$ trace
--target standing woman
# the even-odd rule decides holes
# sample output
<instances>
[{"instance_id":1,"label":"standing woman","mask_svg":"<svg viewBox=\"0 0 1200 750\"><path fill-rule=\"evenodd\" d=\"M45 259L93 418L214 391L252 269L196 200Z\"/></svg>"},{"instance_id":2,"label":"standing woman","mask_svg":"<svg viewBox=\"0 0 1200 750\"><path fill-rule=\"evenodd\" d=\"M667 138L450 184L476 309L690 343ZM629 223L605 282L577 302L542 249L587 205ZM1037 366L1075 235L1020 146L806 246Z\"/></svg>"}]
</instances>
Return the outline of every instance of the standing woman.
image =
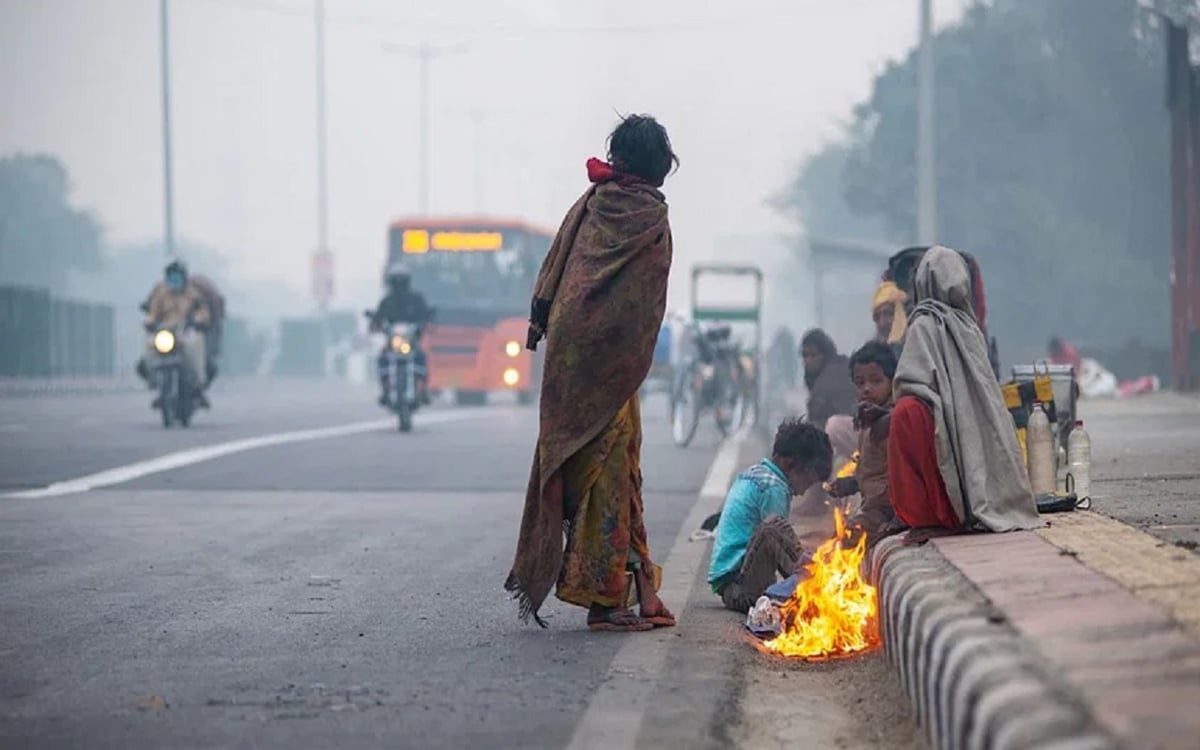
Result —
<instances>
[{"instance_id":1,"label":"standing woman","mask_svg":"<svg viewBox=\"0 0 1200 750\"><path fill-rule=\"evenodd\" d=\"M608 163L591 158L586 165L591 186L567 213L535 283L528 344L532 350L543 337L547 343L540 406L540 430L531 471L515 559L505 587L519 603L520 616L546 626L538 613L552 586L560 600L588 609L588 627L595 630L640 631L675 625L675 620L657 595L662 571L651 561L643 515L639 388L650 369L665 308L672 249L667 203L659 189L677 161L666 130L652 116L634 115L624 118L608 138ZM636 583L640 613L627 609L627 576L631 572Z\"/></svg>"}]
</instances>

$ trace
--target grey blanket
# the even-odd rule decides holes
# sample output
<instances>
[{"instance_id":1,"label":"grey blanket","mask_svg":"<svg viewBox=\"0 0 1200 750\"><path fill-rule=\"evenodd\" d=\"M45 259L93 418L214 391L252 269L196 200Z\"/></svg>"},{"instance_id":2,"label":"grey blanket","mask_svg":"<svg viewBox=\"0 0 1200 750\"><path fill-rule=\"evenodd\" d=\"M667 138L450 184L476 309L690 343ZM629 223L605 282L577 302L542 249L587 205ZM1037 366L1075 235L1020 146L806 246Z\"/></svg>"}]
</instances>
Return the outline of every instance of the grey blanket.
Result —
<instances>
[{"instance_id":1,"label":"grey blanket","mask_svg":"<svg viewBox=\"0 0 1200 750\"><path fill-rule=\"evenodd\" d=\"M1004 531L1042 527L1013 425L989 361L987 344L972 312L970 275L966 263L958 253L945 247L934 247L926 252L913 278L917 304L910 319L894 383L896 398L913 395L932 409L939 468L958 517L966 528L981 531Z\"/></svg>"}]
</instances>

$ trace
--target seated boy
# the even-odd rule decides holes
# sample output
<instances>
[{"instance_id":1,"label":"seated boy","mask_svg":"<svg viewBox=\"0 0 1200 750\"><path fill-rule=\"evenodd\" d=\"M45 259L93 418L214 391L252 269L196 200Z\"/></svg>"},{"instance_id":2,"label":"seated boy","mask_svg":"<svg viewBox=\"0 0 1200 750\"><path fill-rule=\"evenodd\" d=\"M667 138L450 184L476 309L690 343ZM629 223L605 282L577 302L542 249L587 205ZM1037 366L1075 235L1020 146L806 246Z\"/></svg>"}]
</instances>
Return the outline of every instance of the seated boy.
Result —
<instances>
[{"instance_id":1,"label":"seated boy","mask_svg":"<svg viewBox=\"0 0 1200 750\"><path fill-rule=\"evenodd\" d=\"M813 484L826 480L831 471L832 451L828 436L817 427L797 419L783 421L776 432L772 455L739 475L729 490L716 530L708 581L728 609L746 613L769 586L776 582L776 573L786 578L795 572L801 559L800 545L788 518L792 496L803 494Z\"/></svg>"},{"instance_id":2,"label":"seated boy","mask_svg":"<svg viewBox=\"0 0 1200 750\"><path fill-rule=\"evenodd\" d=\"M887 440L892 402L892 383L897 366L897 358L893 347L879 342L869 342L850 357L851 376L856 387L859 404L856 421L859 428L859 462L855 475L833 482L830 494L839 498L861 493L862 503L858 511L847 520L848 527L859 528L867 534L869 546L890 534L903 529L892 509L888 488Z\"/></svg>"}]
</instances>

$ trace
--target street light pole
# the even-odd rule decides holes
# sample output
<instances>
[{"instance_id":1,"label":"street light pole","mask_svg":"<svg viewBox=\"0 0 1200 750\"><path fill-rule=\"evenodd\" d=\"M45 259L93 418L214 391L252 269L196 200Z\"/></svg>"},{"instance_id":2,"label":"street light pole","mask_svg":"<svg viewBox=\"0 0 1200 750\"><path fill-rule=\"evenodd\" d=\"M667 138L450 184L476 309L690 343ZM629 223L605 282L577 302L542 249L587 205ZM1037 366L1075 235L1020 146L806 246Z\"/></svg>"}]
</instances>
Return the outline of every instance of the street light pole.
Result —
<instances>
[{"instance_id":1,"label":"street light pole","mask_svg":"<svg viewBox=\"0 0 1200 750\"><path fill-rule=\"evenodd\" d=\"M920 0L920 38L918 78L917 168L918 240L921 245L933 245L936 241L937 229L934 112L935 108L934 89L934 76L932 0Z\"/></svg>"},{"instance_id":2,"label":"street light pole","mask_svg":"<svg viewBox=\"0 0 1200 750\"><path fill-rule=\"evenodd\" d=\"M164 184L164 250L167 257L173 257L175 253L175 234L174 227L172 141L171 135L169 30L168 0L160 0L160 39L161 57L160 62Z\"/></svg>"},{"instance_id":3,"label":"street light pole","mask_svg":"<svg viewBox=\"0 0 1200 750\"><path fill-rule=\"evenodd\" d=\"M423 215L429 212L431 157L430 149L431 133L430 92L431 63L434 59L466 51L465 45L438 48L425 43L415 48L403 45L383 45L386 52L411 54L418 58L420 66L420 128L419 181L419 212Z\"/></svg>"},{"instance_id":4,"label":"street light pole","mask_svg":"<svg viewBox=\"0 0 1200 750\"><path fill-rule=\"evenodd\" d=\"M484 115L481 109L476 108L471 111L471 116L473 128L474 188L474 197L475 211L477 215L482 215L483 209L483 196L482 127Z\"/></svg>"},{"instance_id":5,"label":"street light pole","mask_svg":"<svg viewBox=\"0 0 1200 750\"><path fill-rule=\"evenodd\" d=\"M324 0L316 0L315 5L316 61L316 121L317 155L318 241L318 253L328 250L328 215L326 127L326 112L324 6Z\"/></svg>"},{"instance_id":6,"label":"street light pole","mask_svg":"<svg viewBox=\"0 0 1200 750\"><path fill-rule=\"evenodd\" d=\"M429 205L430 165L430 107L429 97L430 75L430 63L434 53L426 43L421 46L419 53L420 67L420 124L419 213L427 216Z\"/></svg>"}]
</instances>

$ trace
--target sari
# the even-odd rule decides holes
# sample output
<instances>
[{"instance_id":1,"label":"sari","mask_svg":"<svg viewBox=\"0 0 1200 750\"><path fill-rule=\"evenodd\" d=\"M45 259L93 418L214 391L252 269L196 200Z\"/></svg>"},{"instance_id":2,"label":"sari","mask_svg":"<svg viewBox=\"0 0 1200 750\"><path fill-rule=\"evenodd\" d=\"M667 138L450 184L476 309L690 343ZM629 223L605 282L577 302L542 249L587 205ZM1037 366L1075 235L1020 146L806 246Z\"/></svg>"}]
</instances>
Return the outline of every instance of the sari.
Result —
<instances>
[{"instance_id":1,"label":"sari","mask_svg":"<svg viewBox=\"0 0 1200 750\"><path fill-rule=\"evenodd\" d=\"M541 397L539 434L527 489L515 558L504 588L518 601L520 618L546 626L537 613L553 587L561 600L580 606L623 607L627 594L627 572L643 565L656 587L662 575L650 560L644 523L640 464L641 424L637 391L652 367L654 349L665 312L672 245L665 199L655 186L617 172L599 160L589 160L588 173L593 184L567 213L539 274L532 302L528 346L533 349L545 337L546 351Z\"/></svg>"}]
</instances>

